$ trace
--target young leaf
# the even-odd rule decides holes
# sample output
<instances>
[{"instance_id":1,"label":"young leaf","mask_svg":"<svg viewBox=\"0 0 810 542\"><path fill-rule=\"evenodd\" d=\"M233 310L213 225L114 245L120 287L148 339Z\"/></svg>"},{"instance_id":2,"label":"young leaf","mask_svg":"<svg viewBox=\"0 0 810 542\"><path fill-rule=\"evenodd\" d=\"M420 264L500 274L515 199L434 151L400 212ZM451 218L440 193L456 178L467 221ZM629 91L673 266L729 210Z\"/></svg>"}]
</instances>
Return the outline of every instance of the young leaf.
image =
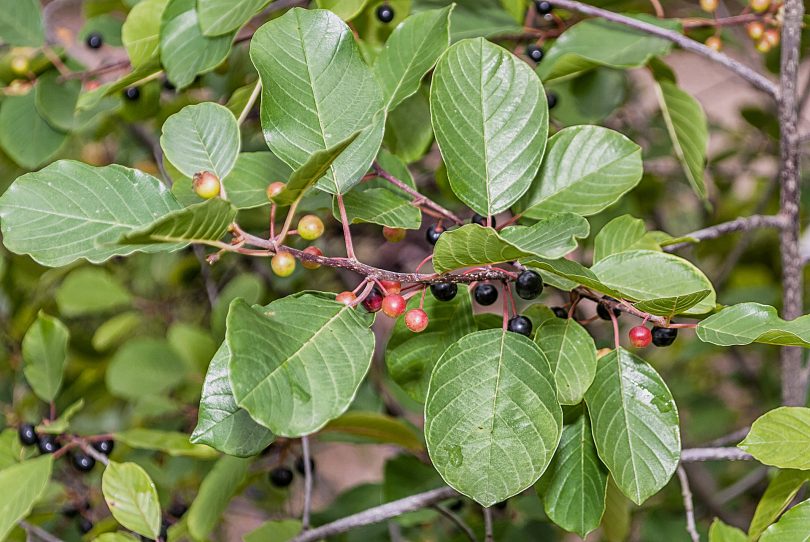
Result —
<instances>
[{"instance_id":1,"label":"young leaf","mask_svg":"<svg viewBox=\"0 0 810 542\"><path fill-rule=\"evenodd\" d=\"M107 313L130 306L132 301L131 295L121 282L103 268L89 267L81 267L69 273L56 291L55 299L61 315L68 318Z\"/></svg>"},{"instance_id":2,"label":"young leaf","mask_svg":"<svg viewBox=\"0 0 810 542\"><path fill-rule=\"evenodd\" d=\"M637 504L643 503L646 499L659 491L668 482L678 465L681 447L678 414L672 395L657 372L642 359L621 348L604 356L599 360L594 383L586 393L585 399L593 425L594 438L599 455L623 493Z\"/></svg>"},{"instance_id":3,"label":"young leaf","mask_svg":"<svg viewBox=\"0 0 810 542\"><path fill-rule=\"evenodd\" d=\"M144 0L133 6L122 26L121 31L122 42L128 53L132 67L136 69L152 62L159 57L161 16L170 0Z\"/></svg>"},{"instance_id":4,"label":"young leaf","mask_svg":"<svg viewBox=\"0 0 810 542\"><path fill-rule=\"evenodd\" d=\"M125 528L152 539L157 539L160 533L161 521L160 504L155 486L148 474L138 465L134 463L118 463L111 460L106 467L102 476L102 492L106 502L114 518Z\"/></svg>"},{"instance_id":5,"label":"young leaf","mask_svg":"<svg viewBox=\"0 0 810 542\"><path fill-rule=\"evenodd\" d=\"M408 164L419 160L428 152L433 140L433 132L430 119L430 108L427 87L423 87L417 93L406 99L393 110L388 112L386 123L384 138L385 147Z\"/></svg>"},{"instance_id":6,"label":"young leaf","mask_svg":"<svg viewBox=\"0 0 810 542\"><path fill-rule=\"evenodd\" d=\"M586 216L598 213L616 202L626 193L637 185L643 174L641 148L622 134L606 128L595 126L573 126L561 130L549 139L547 152L536 179L518 204L524 215L531 218L541 218L550 213L571 212Z\"/></svg>"},{"instance_id":7,"label":"young leaf","mask_svg":"<svg viewBox=\"0 0 810 542\"><path fill-rule=\"evenodd\" d=\"M200 459L212 459L219 455L208 446L192 444L186 434L177 432L138 428L134 428L114 434L115 440L133 448L161 451L171 456L180 457L188 457Z\"/></svg>"},{"instance_id":8,"label":"young leaf","mask_svg":"<svg viewBox=\"0 0 810 542\"><path fill-rule=\"evenodd\" d=\"M553 522L568 531L574 532L584 539L587 534L598 527L605 509L605 503L608 475L607 470L599 459L593 439L590 422L587 414L584 410L572 423L564 426L560 443L547 475L548 479L543 492L543 500L546 513Z\"/></svg>"},{"instance_id":9,"label":"young leaf","mask_svg":"<svg viewBox=\"0 0 810 542\"><path fill-rule=\"evenodd\" d=\"M703 341L721 346L746 345L755 342L776 345L799 346L810 348L810 315L803 316L791 321L785 321L778 316L776 309L770 306L750 302L730 306L698 323L696 331L698 338Z\"/></svg>"},{"instance_id":10,"label":"young leaf","mask_svg":"<svg viewBox=\"0 0 810 542\"><path fill-rule=\"evenodd\" d=\"M233 169L223 183L227 191L227 195L230 202L239 209L247 209L269 205L267 186L273 182L286 182L292 174L292 169L271 152L241 152L238 157Z\"/></svg>"},{"instance_id":11,"label":"young leaf","mask_svg":"<svg viewBox=\"0 0 810 542\"><path fill-rule=\"evenodd\" d=\"M9 45L37 47L43 44L44 38L44 31L40 3L36 0L0 0L0 11L3 15L0 19L0 40Z\"/></svg>"},{"instance_id":12,"label":"young leaf","mask_svg":"<svg viewBox=\"0 0 810 542\"><path fill-rule=\"evenodd\" d=\"M566 405L574 405L581 402L586 391L592 385L597 365L596 348L593 340L588 332L573 319L562 320L557 318L545 321L537 330L534 339L549 361L554 374L557 390L557 397L560 403Z\"/></svg>"},{"instance_id":13,"label":"young leaf","mask_svg":"<svg viewBox=\"0 0 810 542\"><path fill-rule=\"evenodd\" d=\"M195 540L206 540L220 522L220 518L228 506L231 500L246 479L252 460L226 456L219 459L200 485L198 492L188 511L187 523L189 532Z\"/></svg>"},{"instance_id":14,"label":"young leaf","mask_svg":"<svg viewBox=\"0 0 810 542\"><path fill-rule=\"evenodd\" d=\"M45 402L53 401L61 388L70 334L64 324L57 319L40 312L37 319L27 331L22 342L22 355L24 363L24 372L26 379L37 396Z\"/></svg>"},{"instance_id":15,"label":"young leaf","mask_svg":"<svg viewBox=\"0 0 810 542\"><path fill-rule=\"evenodd\" d=\"M237 30L245 24L272 0L198 0L197 9L200 26L205 36L217 36Z\"/></svg>"},{"instance_id":16,"label":"young leaf","mask_svg":"<svg viewBox=\"0 0 810 542\"><path fill-rule=\"evenodd\" d=\"M417 92L422 78L435 64L438 59L450 44L449 20L453 4L442 9L425 11L409 17L392 32L374 65L374 71L381 86L386 110L393 110L408 97Z\"/></svg>"},{"instance_id":17,"label":"young leaf","mask_svg":"<svg viewBox=\"0 0 810 542\"><path fill-rule=\"evenodd\" d=\"M542 351L528 339L516 333L495 329L469 334L450 346L435 366L430 381L425 408L425 434L430 458L445 481L452 487L484 506L491 506L520 492L535 483L549 464L560 439L562 424L562 411L557 401L553 375Z\"/></svg>"},{"instance_id":18,"label":"young leaf","mask_svg":"<svg viewBox=\"0 0 810 542\"><path fill-rule=\"evenodd\" d=\"M753 423L750 431L744 440L738 444L739 448L747 452L764 464L786 469L810 470L810 408L798 407L779 407L764 414Z\"/></svg>"},{"instance_id":19,"label":"young leaf","mask_svg":"<svg viewBox=\"0 0 810 542\"><path fill-rule=\"evenodd\" d=\"M647 231L643 221L628 215L622 215L607 223L599 232L594 239L594 252L593 259L594 263L610 255L630 250L639 249L655 250L660 249L659 245L647 235Z\"/></svg>"},{"instance_id":20,"label":"young leaf","mask_svg":"<svg viewBox=\"0 0 810 542\"><path fill-rule=\"evenodd\" d=\"M416 453L424 451L424 447L420 434L415 431L412 426L400 419L374 412L367 412L352 410L332 420L321 430L320 435L334 433L362 438L368 442L390 444L396 445Z\"/></svg>"},{"instance_id":21,"label":"young leaf","mask_svg":"<svg viewBox=\"0 0 810 542\"><path fill-rule=\"evenodd\" d=\"M94 263L100 263L115 255L128 255L142 248L112 245L122 234L150 223L156 218L181 207L172 195L157 179L140 171L115 165L96 168L77 161L56 161L39 171L20 176L0 198L0 214L4 245L13 252L28 255L43 265L54 267L63 266L82 258Z\"/></svg>"},{"instance_id":22,"label":"young leaf","mask_svg":"<svg viewBox=\"0 0 810 542\"><path fill-rule=\"evenodd\" d=\"M709 133L705 114L699 102L672 82L661 81L656 84L657 94L662 112L673 146L675 153L692 188L701 199L706 200L707 196L704 178L704 170L707 157L707 150Z\"/></svg>"},{"instance_id":23,"label":"young leaf","mask_svg":"<svg viewBox=\"0 0 810 542\"><path fill-rule=\"evenodd\" d=\"M709 528L709 542L747 542L748 539L742 531L726 524L716 517Z\"/></svg>"},{"instance_id":24,"label":"young leaf","mask_svg":"<svg viewBox=\"0 0 810 542\"><path fill-rule=\"evenodd\" d=\"M18 523L30 514L35 504L45 489L50 479L53 465L53 455L43 455L36 458L23 461L0 470L0 485L3 489L3 497L0 501L0 540L4 540Z\"/></svg>"},{"instance_id":25,"label":"young leaf","mask_svg":"<svg viewBox=\"0 0 810 542\"><path fill-rule=\"evenodd\" d=\"M77 102L81 89L81 82L77 80L59 81L60 74L57 70L49 70L38 77L35 89L35 106L41 117L57 131L70 131L74 125L74 115Z\"/></svg>"},{"instance_id":26,"label":"young leaf","mask_svg":"<svg viewBox=\"0 0 810 542\"><path fill-rule=\"evenodd\" d=\"M810 476L810 473L791 469L779 471L769 484L758 504L748 530L748 539L757 540L767 527L773 523L791 503L801 488Z\"/></svg>"},{"instance_id":27,"label":"young leaf","mask_svg":"<svg viewBox=\"0 0 810 542\"><path fill-rule=\"evenodd\" d=\"M345 411L351 403L370 365L374 344L374 336L370 329L372 319L355 309L318 295L306 293L299 296L282 298L264 307L252 308L240 299L231 304L228 316L226 338L231 353L230 370L231 385L239 406L247 410L255 420L280 436L297 437L314 432Z\"/></svg>"},{"instance_id":28,"label":"young leaf","mask_svg":"<svg viewBox=\"0 0 810 542\"><path fill-rule=\"evenodd\" d=\"M31 170L38 168L52 159L66 140L68 136L64 132L53 128L39 113L36 106L36 92L32 91L24 95L18 96L5 96L0 107L0 145L12 160L24 168Z\"/></svg>"},{"instance_id":29,"label":"young leaf","mask_svg":"<svg viewBox=\"0 0 810 542\"><path fill-rule=\"evenodd\" d=\"M548 109L542 84L526 63L502 48L480 38L456 43L441 58L434 72L430 95L432 123L447 171L452 190L465 204L483 216L494 215L510 207L528 190L540 166L546 144L548 128Z\"/></svg>"},{"instance_id":30,"label":"young leaf","mask_svg":"<svg viewBox=\"0 0 810 542\"><path fill-rule=\"evenodd\" d=\"M47 434L58 435L67 432L70 427L70 422L75 415L84 408L85 401L81 397L62 411L59 417L47 424L43 423L36 426L37 433L42 434Z\"/></svg>"},{"instance_id":31,"label":"young leaf","mask_svg":"<svg viewBox=\"0 0 810 542\"><path fill-rule=\"evenodd\" d=\"M124 234L117 242L121 245L134 245L164 244L164 250L175 250L178 244L182 246L191 243L203 243L207 241L219 241L226 233L236 217L237 209L226 200L216 197L209 200L189 206L179 210L168 213L147 226Z\"/></svg>"},{"instance_id":32,"label":"young leaf","mask_svg":"<svg viewBox=\"0 0 810 542\"><path fill-rule=\"evenodd\" d=\"M209 171L215 174L222 180L230 173L237 159L241 140L236 119L227 108L211 101L199 104L187 106L167 119L163 125L160 143L167 159L186 176L191 178L198 172Z\"/></svg>"},{"instance_id":33,"label":"young leaf","mask_svg":"<svg viewBox=\"0 0 810 542\"><path fill-rule=\"evenodd\" d=\"M198 422L190 438L192 443L206 444L221 452L238 457L249 457L257 454L267 447L274 439L273 434L267 429L255 422L244 409L239 408L233 395L229 378L230 353L227 344L223 342L211 361L203 385L198 415Z\"/></svg>"},{"instance_id":34,"label":"young leaf","mask_svg":"<svg viewBox=\"0 0 810 542\"><path fill-rule=\"evenodd\" d=\"M382 93L370 68L365 64L349 27L335 15L329 11L293 8L282 16L267 23L258 30L251 41L250 56L262 80L261 120L266 141L271 150L294 169L301 167L317 151L331 148L358 130L362 130L360 136L332 166L330 171L320 182L319 187L331 193L344 193L356 184L369 167L380 146L384 129L384 115L377 115L383 108Z\"/></svg>"},{"instance_id":35,"label":"young leaf","mask_svg":"<svg viewBox=\"0 0 810 542\"><path fill-rule=\"evenodd\" d=\"M805 500L784 514L780 520L766 529L758 541L763 542L806 542L810 536L808 533L808 524L810 524L810 500Z\"/></svg>"}]
</instances>

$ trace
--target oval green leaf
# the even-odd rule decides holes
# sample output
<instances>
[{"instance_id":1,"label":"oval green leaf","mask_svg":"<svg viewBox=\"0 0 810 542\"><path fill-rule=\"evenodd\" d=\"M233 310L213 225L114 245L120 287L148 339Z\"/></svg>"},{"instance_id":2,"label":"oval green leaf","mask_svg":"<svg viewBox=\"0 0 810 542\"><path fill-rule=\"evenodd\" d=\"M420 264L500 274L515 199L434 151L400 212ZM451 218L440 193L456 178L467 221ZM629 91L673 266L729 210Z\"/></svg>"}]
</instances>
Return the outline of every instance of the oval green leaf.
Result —
<instances>
[{"instance_id":1,"label":"oval green leaf","mask_svg":"<svg viewBox=\"0 0 810 542\"><path fill-rule=\"evenodd\" d=\"M786 469L810 470L810 408L800 407L780 407L764 414L753 423L750 431L746 437L738 446L764 464Z\"/></svg>"},{"instance_id":2,"label":"oval green leaf","mask_svg":"<svg viewBox=\"0 0 810 542\"><path fill-rule=\"evenodd\" d=\"M138 465L134 463L118 463L111 460L106 467L102 476L102 492L106 502L114 518L124 527L148 538L157 539L159 535L161 524L161 517L160 504L155 486L148 474Z\"/></svg>"},{"instance_id":3,"label":"oval green leaf","mask_svg":"<svg viewBox=\"0 0 810 542\"><path fill-rule=\"evenodd\" d=\"M810 523L810 500L805 500L791 509L783 515L778 522L770 526L762 535L759 540L761 542L806 542L810 541L810 529L807 528Z\"/></svg>"},{"instance_id":4,"label":"oval green leaf","mask_svg":"<svg viewBox=\"0 0 810 542\"><path fill-rule=\"evenodd\" d=\"M57 319L40 312L37 318L25 335L22 342L22 354L24 365L23 369L26 379L37 396L45 402L50 402L55 399L61 387L67 356L68 343L70 335L66 326Z\"/></svg>"},{"instance_id":5,"label":"oval green leaf","mask_svg":"<svg viewBox=\"0 0 810 542\"><path fill-rule=\"evenodd\" d=\"M53 455L45 455L15 464L0 471L0 487L3 487L3 497L0 501L0 540L4 540L21 519L23 519L30 514L36 502L44 491L50 479L53 463Z\"/></svg>"},{"instance_id":6,"label":"oval green leaf","mask_svg":"<svg viewBox=\"0 0 810 542\"><path fill-rule=\"evenodd\" d=\"M810 347L810 315L803 316L791 321L785 321L779 317L775 308L757 303L742 303L728 307L698 323L696 331L698 338L703 341L721 346L746 345L755 342L774 345Z\"/></svg>"},{"instance_id":7,"label":"oval green leaf","mask_svg":"<svg viewBox=\"0 0 810 542\"><path fill-rule=\"evenodd\" d=\"M591 386L596 372L597 362L597 354L594 342L589 333L578 323L573 319L564 319L555 318L546 321L538 328L534 339L549 361L555 377L558 399L561 404L574 405L581 402L587 389Z\"/></svg>"},{"instance_id":8,"label":"oval green leaf","mask_svg":"<svg viewBox=\"0 0 810 542\"><path fill-rule=\"evenodd\" d=\"M189 532L195 540L206 540L221 521L221 517L230 503L231 500L246 480L252 460L248 459L226 456L218 460L201 484L198 492L188 511L187 523Z\"/></svg>"}]
</instances>

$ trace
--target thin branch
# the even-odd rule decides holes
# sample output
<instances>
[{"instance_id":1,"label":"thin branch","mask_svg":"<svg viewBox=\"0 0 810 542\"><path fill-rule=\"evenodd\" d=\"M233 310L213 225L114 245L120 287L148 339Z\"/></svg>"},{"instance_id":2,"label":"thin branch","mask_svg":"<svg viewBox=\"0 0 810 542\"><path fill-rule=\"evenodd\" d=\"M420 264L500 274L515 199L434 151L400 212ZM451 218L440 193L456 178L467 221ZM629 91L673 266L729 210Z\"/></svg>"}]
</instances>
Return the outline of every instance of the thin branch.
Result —
<instances>
[{"instance_id":1,"label":"thin branch","mask_svg":"<svg viewBox=\"0 0 810 542\"><path fill-rule=\"evenodd\" d=\"M467 537L472 542L477 542L477 537L471 528L456 514L446 507L440 504L436 504L432 507L442 515L455 524Z\"/></svg>"},{"instance_id":2,"label":"thin branch","mask_svg":"<svg viewBox=\"0 0 810 542\"><path fill-rule=\"evenodd\" d=\"M717 448L694 448L681 450L681 463L712 461L726 461L750 460L754 459L751 455L737 448L729 447L721 447Z\"/></svg>"},{"instance_id":3,"label":"thin branch","mask_svg":"<svg viewBox=\"0 0 810 542\"><path fill-rule=\"evenodd\" d=\"M413 203L418 206L428 208L438 213L445 218L459 225L463 224L463 221L455 214L425 196L388 172L384 169L375 161L372 167L376 175L382 178L413 197L414 199Z\"/></svg>"},{"instance_id":4,"label":"thin branch","mask_svg":"<svg viewBox=\"0 0 810 542\"><path fill-rule=\"evenodd\" d=\"M261 92L262 87L261 78L256 83L252 92L249 98L238 119L238 124L240 125L244 122L251 110L255 104Z\"/></svg>"},{"instance_id":5,"label":"thin branch","mask_svg":"<svg viewBox=\"0 0 810 542\"><path fill-rule=\"evenodd\" d=\"M716 495L718 503L725 504L746 493L752 488L767 478L769 469L764 466L758 466L746 476L718 492Z\"/></svg>"},{"instance_id":6,"label":"thin branch","mask_svg":"<svg viewBox=\"0 0 810 542\"><path fill-rule=\"evenodd\" d=\"M782 228L785 224L784 218L780 216L762 215L755 215L748 217L744 217L714 225L682 236L690 238L698 242L705 240L714 239L730 233L770 227L775 228ZM696 244L688 241L665 246L663 249L668 252L672 252Z\"/></svg>"},{"instance_id":7,"label":"thin branch","mask_svg":"<svg viewBox=\"0 0 810 542\"><path fill-rule=\"evenodd\" d=\"M694 514L694 510L692 496L687 475L682 466L678 466L676 471L681 485L681 490L683 499L686 518L686 529L691 538L692 542L700 542L700 537L697 531Z\"/></svg>"},{"instance_id":8,"label":"thin branch","mask_svg":"<svg viewBox=\"0 0 810 542\"><path fill-rule=\"evenodd\" d=\"M37 538L45 542L64 542L63 540L49 533L40 527L23 520L17 522L21 528L24 529L30 538Z\"/></svg>"},{"instance_id":9,"label":"thin branch","mask_svg":"<svg viewBox=\"0 0 810 542\"><path fill-rule=\"evenodd\" d=\"M706 447L713 447L726 446L730 444L736 444L742 441L750 431L750 426L745 426L726 435L717 438L706 443Z\"/></svg>"},{"instance_id":10,"label":"thin branch","mask_svg":"<svg viewBox=\"0 0 810 542\"><path fill-rule=\"evenodd\" d=\"M742 25L754 22L766 20L769 16L754 12L752 13L745 13L733 16L718 18L687 18L679 19L684 29L711 27L722 27Z\"/></svg>"},{"instance_id":11,"label":"thin branch","mask_svg":"<svg viewBox=\"0 0 810 542\"><path fill-rule=\"evenodd\" d=\"M457 492L449 487L444 487L383 504L346 517L302 533L289 542L312 542L360 527L381 522L397 516L431 506L444 500L458 496Z\"/></svg>"},{"instance_id":12,"label":"thin branch","mask_svg":"<svg viewBox=\"0 0 810 542\"><path fill-rule=\"evenodd\" d=\"M487 507L483 507L483 512L485 532L485 542L494 542L493 524L491 508Z\"/></svg>"},{"instance_id":13,"label":"thin branch","mask_svg":"<svg viewBox=\"0 0 810 542\"><path fill-rule=\"evenodd\" d=\"M588 15L602 18L670 41L684 49L704 56L724 66L735 73L755 87L775 98L779 97L779 89L775 83L754 70L724 54L716 51L678 32L664 28L636 19L622 15L573 0L553 0L553 6Z\"/></svg>"},{"instance_id":14,"label":"thin branch","mask_svg":"<svg viewBox=\"0 0 810 542\"><path fill-rule=\"evenodd\" d=\"M213 308L217 301L219 293L217 286L212 276L210 266L206 261L204 251L201 245L193 245L193 251L200 265L200 272L204 282L206 292L210 305Z\"/></svg>"},{"instance_id":15,"label":"thin branch","mask_svg":"<svg viewBox=\"0 0 810 542\"><path fill-rule=\"evenodd\" d=\"M302 453L302 457L304 464L304 507L302 517L302 528L305 532L310 526L310 521L312 494L312 475L311 460L309 444L309 439L306 435L301 438Z\"/></svg>"}]
</instances>

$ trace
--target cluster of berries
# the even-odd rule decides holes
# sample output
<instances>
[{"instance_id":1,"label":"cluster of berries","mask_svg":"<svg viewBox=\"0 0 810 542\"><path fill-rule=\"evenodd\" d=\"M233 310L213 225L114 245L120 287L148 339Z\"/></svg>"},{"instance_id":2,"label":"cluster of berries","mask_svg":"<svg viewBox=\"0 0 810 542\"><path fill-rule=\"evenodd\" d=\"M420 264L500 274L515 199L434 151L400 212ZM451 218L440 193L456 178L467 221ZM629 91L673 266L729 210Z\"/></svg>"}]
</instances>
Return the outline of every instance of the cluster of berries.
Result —
<instances>
[{"instance_id":1,"label":"cluster of berries","mask_svg":"<svg viewBox=\"0 0 810 542\"><path fill-rule=\"evenodd\" d=\"M774 2L770 0L749 0L747 10L759 14L763 14L762 21L753 21L746 26L747 34L755 44L757 50L762 53L766 53L779 44L780 34L776 22L777 18L772 18L766 13L776 14L781 7L781 2ZM719 5L719 0L700 0L701 9L708 13L714 13ZM722 41L719 34L715 34L706 39L705 45L718 51L722 48Z\"/></svg>"},{"instance_id":2,"label":"cluster of berries","mask_svg":"<svg viewBox=\"0 0 810 542\"><path fill-rule=\"evenodd\" d=\"M37 433L35 427L31 424L21 424L18 429L18 434L21 444L25 446L32 446L36 445L41 454L51 454L57 452L61 447L58 436L47 433ZM93 469L96 462L94 458L87 454L81 451L73 451L70 455L72 466L81 472L87 472ZM110 439L95 441L91 443L92 448L101 454L108 455L112 452L114 445L114 441Z\"/></svg>"}]
</instances>

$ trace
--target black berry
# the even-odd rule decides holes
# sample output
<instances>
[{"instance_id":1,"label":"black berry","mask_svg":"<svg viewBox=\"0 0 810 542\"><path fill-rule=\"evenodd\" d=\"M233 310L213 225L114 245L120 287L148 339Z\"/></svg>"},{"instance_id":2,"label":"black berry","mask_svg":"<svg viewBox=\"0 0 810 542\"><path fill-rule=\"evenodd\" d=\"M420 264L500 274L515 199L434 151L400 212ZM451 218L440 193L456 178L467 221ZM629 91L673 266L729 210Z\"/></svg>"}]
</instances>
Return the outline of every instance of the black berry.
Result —
<instances>
[{"instance_id":1,"label":"black berry","mask_svg":"<svg viewBox=\"0 0 810 542\"><path fill-rule=\"evenodd\" d=\"M426 241L432 245L435 245L438 240L440 236L444 231L443 227L434 224L429 227L426 231Z\"/></svg>"},{"instance_id":2,"label":"black berry","mask_svg":"<svg viewBox=\"0 0 810 542\"><path fill-rule=\"evenodd\" d=\"M457 295L457 285L454 283L435 283L430 286L431 293L438 301L450 301Z\"/></svg>"},{"instance_id":3,"label":"black berry","mask_svg":"<svg viewBox=\"0 0 810 542\"><path fill-rule=\"evenodd\" d=\"M188 506L182 502L176 501L169 507L168 513L175 518L179 519L183 517L188 510Z\"/></svg>"},{"instance_id":4,"label":"black berry","mask_svg":"<svg viewBox=\"0 0 810 542\"><path fill-rule=\"evenodd\" d=\"M536 272L529 270L525 270L517 277L515 284L516 293L523 299L530 300L536 298L543 290L543 282L541 276Z\"/></svg>"},{"instance_id":5,"label":"black berry","mask_svg":"<svg viewBox=\"0 0 810 542\"><path fill-rule=\"evenodd\" d=\"M96 463L95 459L88 455L82 452L76 452L71 455L71 463L75 469L81 472L88 472L92 470Z\"/></svg>"},{"instance_id":6,"label":"black berry","mask_svg":"<svg viewBox=\"0 0 810 542\"><path fill-rule=\"evenodd\" d=\"M549 109L553 109L557 104L558 100L558 97L556 93L552 92L548 92L546 95L548 107Z\"/></svg>"},{"instance_id":7,"label":"black berry","mask_svg":"<svg viewBox=\"0 0 810 542\"><path fill-rule=\"evenodd\" d=\"M548 1L542 0L536 0L535 3L536 11L541 15L545 15L550 14L553 8L552 3Z\"/></svg>"},{"instance_id":8,"label":"black berry","mask_svg":"<svg viewBox=\"0 0 810 542\"><path fill-rule=\"evenodd\" d=\"M90 520L84 517L80 517L77 522L77 526L79 530L83 534L87 534L93 529L94 525Z\"/></svg>"},{"instance_id":9,"label":"black berry","mask_svg":"<svg viewBox=\"0 0 810 542\"><path fill-rule=\"evenodd\" d=\"M92 32L86 36L86 44L88 48L94 49L98 49L102 47L103 43L103 38L102 34L96 32Z\"/></svg>"},{"instance_id":10,"label":"black berry","mask_svg":"<svg viewBox=\"0 0 810 542\"><path fill-rule=\"evenodd\" d=\"M384 23L389 23L393 20L395 15L394 10L390 6L386 4L382 4L377 8L376 13L378 20Z\"/></svg>"},{"instance_id":11,"label":"black berry","mask_svg":"<svg viewBox=\"0 0 810 542\"><path fill-rule=\"evenodd\" d=\"M479 305L486 306L492 305L498 299L498 291L496 287L490 284L483 283L477 285L474 290L474 296L475 300Z\"/></svg>"},{"instance_id":12,"label":"black berry","mask_svg":"<svg viewBox=\"0 0 810 542\"><path fill-rule=\"evenodd\" d=\"M45 454L50 454L55 452L61 448L61 447L54 436L49 434L44 434L39 437L39 439L37 443L40 453Z\"/></svg>"},{"instance_id":13,"label":"black berry","mask_svg":"<svg viewBox=\"0 0 810 542\"><path fill-rule=\"evenodd\" d=\"M566 319L568 318L568 311L562 307L552 307L551 309L555 316L559 318Z\"/></svg>"},{"instance_id":14,"label":"black berry","mask_svg":"<svg viewBox=\"0 0 810 542\"><path fill-rule=\"evenodd\" d=\"M481 215L476 213L471 219L471 223L475 223L484 227L487 227L487 219ZM495 217L490 217L490 226L494 228L496 225Z\"/></svg>"},{"instance_id":15,"label":"black berry","mask_svg":"<svg viewBox=\"0 0 810 542\"><path fill-rule=\"evenodd\" d=\"M609 310L607 306L600 301L597 305L597 314L601 319L606 320L611 320L611 316ZM612 310L614 317L618 318L620 315L620 310L614 307ZM604 300L616 302L614 298L606 296Z\"/></svg>"},{"instance_id":16,"label":"black berry","mask_svg":"<svg viewBox=\"0 0 810 542\"><path fill-rule=\"evenodd\" d=\"M530 337L532 330L532 323L530 319L526 317L521 315L517 315L509 319L507 329L512 332L518 333Z\"/></svg>"},{"instance_id":17,"label":"black berry","mask_svg":"<svg viewBox=\"0 0 810 542\"><path fill-rule=\"evenodd\" d=\"M112 439L103 440L94 442L90 445L98 452L108 456L112 452L115 443Z\"/></svg>"},{"instance_id":18,"label":"black berry","mask_svg":"<svg viewBox=\"0 0 810 542\"><path fill-rule=\"evenodd\" d=\"M166 78L164 78L163 81L162 85L164 89L172 91L176 89L175 85L170 81Z\"/></svg>"},{"instance_id":19,"label":"black berry","mask_svg":"<svg viewBox=\"0 0 810 542\"><path fill-rule=\"evenodd\" d=\"M138 87L127 87L123 92L124 98L130 101L137 101L140 96L140 91Z\"/></svg>"},{"instance_id":20,"label":"black berry","mask_svg":"<svg viewBox=\"0 0 810 542\"><path fill-rule=\"evenodd\" d=\"M527 46L526 52L527 56L536 63L540 62L544 56L544 50L538 46L534 44Z\"/></svg>"},{"instance_id":21,"label":"black berry","mask_svg":"<svg viewBox=\"0 0 810 542\"><path fill-rule=\"evenodd\" d=\"M21 443L26 446L30 446L38 443L38 437L32 424L21 424L18 430L19 439Z\"/></svg>"},{"instance_id":22,"label":"black berry","mask_svg":"<svg viewBox=\"0 0 810 542\"><path fill-rule=\"evenodd\" d=\"M303 475L305 474L305 467L303 457L298 457L295 462L294 465L296 471ZM313 474L315 471L315 463L314 459L310 457L310 470Z\"/></svg>"},{"instance_id":23,"label":"black berry","mask_svg":"<svg viewBox=\"0 0 810 542\"><path fill-rule=\"evenodd\" d=\"M282 488L288 487L293 482L293 474L292 470L286 467L277 467L270 471L269 476L271 484L277 487Z\"/></svg>"},{"instance_id":24,"label":"black berry","mask_svg":"<svg viewBox=\"0 0 810 542\"><path fill-rule=\"evenodd\" d=\"M656 326L652 328L652 343L658 347L666 347L672 345L677 336L677 328L664 328Z\"/></svg>"}]
</instances>

